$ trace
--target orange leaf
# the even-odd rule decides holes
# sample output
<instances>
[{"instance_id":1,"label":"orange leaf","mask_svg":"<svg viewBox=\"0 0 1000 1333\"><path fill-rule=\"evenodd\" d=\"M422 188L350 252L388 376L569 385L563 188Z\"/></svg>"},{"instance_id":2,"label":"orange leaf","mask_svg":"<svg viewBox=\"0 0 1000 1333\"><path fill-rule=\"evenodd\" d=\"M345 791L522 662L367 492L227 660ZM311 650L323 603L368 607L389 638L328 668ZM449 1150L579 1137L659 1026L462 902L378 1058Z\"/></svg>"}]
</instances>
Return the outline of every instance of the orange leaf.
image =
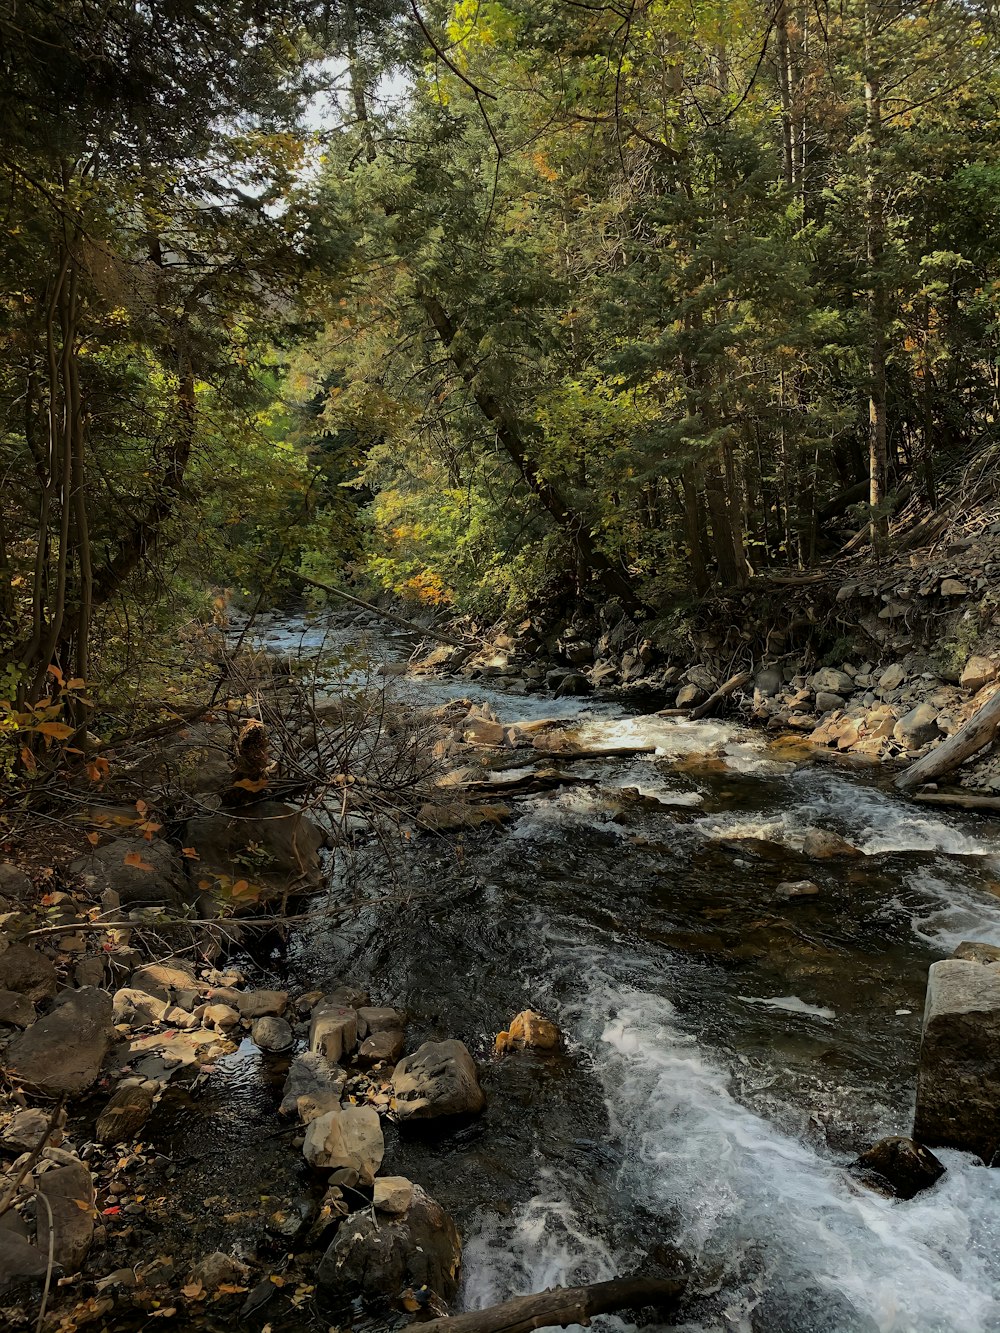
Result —
<instances>
[{"instance_id":1,"label":"orange leaf","mask_svg":"<svg viewBox=\"0 0 1000 1333\"><path fill-rule=\"evenodd\" d=\"M63 675L59 667L54 664L50 664L47 668L47 673L53 676L53 677L61 686L63 683Z\"/></svg>"},{"instance_id":2,"label":"orange leaf","mask_svg":"<svg viewBox=\"0 0 1000 1333\"><path fill-rule=\"evenodd\" d=\"M234 883L231 888L231 893L235 896L246 892L250 890L250 885L248 881L244 879L241 879Z\"/></svg>"},{"instance_id":3,"label":"orange leaf","mask_svg":"<svg viewBox=\"0 0 1000 1333\"><path fill-rule=\"evenodd\" d=\"M241 788L251 792L258 792L266 788L269 784L267 778L262 778L257 780L247 779L242 779L237 781L232 784L234 788Z\"/></svg>"},{"instance_id":4,"label":"orange leaf","mask_svg":"<svg viewBox=\"0 0 1000 1333\"><path fill-rule=\"evenodd\" d=\"M95 846L99 843L99 834L96 832L89 832L86 836L88 841Z\"/></svg>"},{"instance_id":5,"label":"orange leaf","mask_svg":"<svg viewBox=\"0 0 1000 1333\"><path fill-rule=\"evenodd\" d=\"M37 764L30 750L26 747L22 747L20 754L21 760L28 772L33 773L37 771Z\"/></svg>"},{"instance_id":6,"label":"orange leaf","mask_svg":"<svg viewBox=\"0 0 1000 1333\"><path fill-rule=\"evenodd\" d=\"M135 807L138 813L143 815L147 813L148 807L145 801L140 799L135 802Z\"/></svg>"},{"instance_id":7,"label":"orange leaf","mask_svg":"<svg viewBox=\"0 0 1000 1333\"><path fill-rule=\"evenodd\" d=\"M44 722L36 725L31 729L50 738L58 740L64 740L75 734L76 728L63 723L53 722Z\"/></svg>"},{"instance_id":8,"label":"orange leaf","mask_svg":"<svg viewBox=\"0 0 1000 1333\"><path fill-rule=\"evenodd\" d=\"M200 859L199 855L193 847L182 847L181 851L182 855L190 859Z\"/></svg>"},{"instance_id":9,"label":"orange leaf","mask_svg":"<svg viewBox=\"0 0 1000 1333\"><path fill-rule=\"evenodd\" d=\"M136 852L128 853L124 858L124 864L128 866L140 869L144 871L153 871L154 867L149 863L144 861L140 853Z\"/></svg>"}]
</instances>

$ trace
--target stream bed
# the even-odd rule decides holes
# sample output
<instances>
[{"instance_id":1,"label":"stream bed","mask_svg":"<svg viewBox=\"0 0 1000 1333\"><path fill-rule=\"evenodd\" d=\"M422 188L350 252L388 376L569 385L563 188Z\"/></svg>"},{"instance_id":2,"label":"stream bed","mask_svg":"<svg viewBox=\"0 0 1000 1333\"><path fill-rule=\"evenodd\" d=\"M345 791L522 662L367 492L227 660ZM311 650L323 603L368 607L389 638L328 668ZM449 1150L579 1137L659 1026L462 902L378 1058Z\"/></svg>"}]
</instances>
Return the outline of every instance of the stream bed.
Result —
<instances>
[{"instance_id":1,"label":"stream bed","mask_svg":"<svg viewBox=\"0 0 1000 1333\"><path fill-rule=\"evenodd\" d=\"M655 754L578 762L573 771L594 781L513 799L515 817L499 829L408 840L388 868L382 850L362 848L334 868L330 895L397 899L358 910L348 926L316 921L294 936L286 962L288 983L306 989L352 980L409 1012L408 1049L429 1038L460 1037L478 1059L489 1107L460 1130L402 1134L387 1124L385 1173L409 1175L451 1211L465 1240L462 1306L471 1309L545 1286L663 1270L680 1250L690 1270L689 1292L674 1326L704 1333L853 1333L1000 1329L1000 1174L959 1153L940 1151L948 1172L934 1188L909 1202L890 1201L861 1187L844 1169L857 1153L885 1134L909 1133L927 967L966 938L1000 944L1000 840L991 821L917 808L889 792L884 772L819 762L731 723L635 716L616 703L504 695L484 684L393 674L385 686L401 705L430 707L459 696L488 703L503 722L557 715L570 717L589 746L656 742ZM268 1153L245 1159L249 1128L263 1144L275 1130L275 1095L246 1046L197 1113L209 1191L214 1147L223 1145L249 1183ZM528 1006L557 1019L567 1039L564 1053L492 1055L493 1036ZM864 855L807 861L799 850L807 830L818 827L840 834ZM326 631L289 621L266 632L270 650L313 653ZM368 645L375 658L406 660L408 642L375 638ZM807 878L820 885L816 897L783 899L777 885ZM174 1136L191 1136L192 1122L173 1121ZM232 1123L234 1087L243 1119Z\"/></svg>"}]
</instances>

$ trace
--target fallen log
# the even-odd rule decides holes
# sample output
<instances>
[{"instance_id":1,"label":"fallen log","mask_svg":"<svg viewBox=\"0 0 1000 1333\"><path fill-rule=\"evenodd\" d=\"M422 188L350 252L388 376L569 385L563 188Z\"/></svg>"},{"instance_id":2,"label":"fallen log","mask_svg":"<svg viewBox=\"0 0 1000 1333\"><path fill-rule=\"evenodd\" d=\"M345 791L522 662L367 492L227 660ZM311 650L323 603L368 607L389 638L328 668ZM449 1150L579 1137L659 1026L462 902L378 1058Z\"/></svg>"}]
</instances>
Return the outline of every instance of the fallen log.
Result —
<instances>
[{"instance_id":1,"label":"fallen log","mask_svg":"<svg viewBox=\"0 0 1000 1333\"><path fill-rule=\"evenodd\" d=\"M691 709L689 716L691 720L697 720L710 714L716 706L736 690L750 681L752 672L744 671L732 676L715 691L701 704Z\"/></svg>"},{"instance_id":2,"label":"fallen log","mask_svg":"<svg viewBox=\"0 0 1000 1333\"><path fill-rule=\"evenodd\" d=\"M1000 689L960 728L935 748L909 766L896 780L895 786L902 791L910 790L922 784L932 782L955 769L964 761L984 748L994 740L1000 721Z\"/></svg>"},{"instance_id":3,"label":"fallen log","mask_svg":"<svg viewBox=\"0 0 1000 1333\"><path fill-rule=\"evenodd\" d=\"M596 760L626 758L655 753L656 745L652 743L639 743L604 747L584 747L566 750L539 746L536 742L535 748L539 753L549 755L561 763L574 762L580 760Z\"/></svg>"},{"instance_id":4,"label":"fallen log","mask_svg":"<svg viewBox=\"0 0 1000 1333\"><path fill-rule=\"evenodd\" d=\"M971 793L942 793L929 792L915 794L913 798L916 802L935 805L972 810L981 810L987 812L1000 813L1000 797L980 795Z\"/></svg>"},{"instance_id":5,"label":"fallen log","mask_svg":"<svg viewBox=\"0 0 1000 1333\"><path fill-rule=\"evenodd\" d=\"M420 636L431 637L451 646L470 650L478 647L476 643L459 640L436 629L421 625L388 611L343 590L287 568L285 572L310 586L358 606L387 621Z\"/></svg>"},{"instance_id":6,"label":"fallen log","mask_svg":"<svg viewBox=\"0 0 1000 1333\"><path fill-rule=\"evenodd\" d=\"M573 1288L553 1288L541 1293L518 1297L483 1310L431 1320L419 1326L422 1333L529 1333L536 1329L589 1323L593 1316L625 1309L652 1306L661 1310L676 1305L685 1288L685 1279L651 1279L620 1279Z\"/></svg>"}]
</instances>

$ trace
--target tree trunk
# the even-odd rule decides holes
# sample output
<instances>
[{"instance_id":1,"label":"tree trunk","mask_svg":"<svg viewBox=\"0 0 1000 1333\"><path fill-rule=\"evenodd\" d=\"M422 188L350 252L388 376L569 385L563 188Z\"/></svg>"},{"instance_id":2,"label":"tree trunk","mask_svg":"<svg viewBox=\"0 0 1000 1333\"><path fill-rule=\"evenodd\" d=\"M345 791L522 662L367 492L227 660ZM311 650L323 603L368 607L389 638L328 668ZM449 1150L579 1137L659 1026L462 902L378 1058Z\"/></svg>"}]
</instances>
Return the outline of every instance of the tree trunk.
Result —
<instances>
[{"instance_id":1,"label":"tree trunk","mask_svg":"<svg viewBox=\"0 0 1000 1333\"><path fill-rule=\"evenodd\" d=\"M866 34L865 103L866 108L868 203L867 236L869 347L869 501L871 508L871 541L876 554L884 552L888 537L888 519L883 510L887 486L887 404L886 371L887 307L883 268L885 236L884 199L881 181L880 151L882 134L880 77L873 65L870 34Z\"/></svg>"},{"instance_id":2,"label":"tree trunk","mask_svg":"<svg viewBox=\"0 0 1000 1333\"><path fill-rule=\"evenodd\" d=\"M635 1279L621 1279L574 1288L554 1288L538 1294L517 1297L484 1310L431 1320L421 1325L421 1333L529 1333L533 1330L548 1327L566 1327L572 1324L588 1325L594 1316L619 1310L651 1306L661 1309L675 1307L686 1286L685 1279Z\"/></svg>"}]
</instances>

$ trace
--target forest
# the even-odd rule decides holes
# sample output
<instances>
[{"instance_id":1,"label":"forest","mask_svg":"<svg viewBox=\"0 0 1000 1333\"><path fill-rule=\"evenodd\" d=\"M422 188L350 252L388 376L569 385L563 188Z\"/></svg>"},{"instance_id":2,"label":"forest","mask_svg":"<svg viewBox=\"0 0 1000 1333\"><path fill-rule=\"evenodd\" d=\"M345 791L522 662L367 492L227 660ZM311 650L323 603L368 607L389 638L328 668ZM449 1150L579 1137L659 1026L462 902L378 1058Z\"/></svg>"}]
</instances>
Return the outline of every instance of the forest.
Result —
<instances>
[{"instance_id":1,"label":"forest","mask_svg":"<svg viewBox=\"0 0 1000 1333\"><path fill-rule=\"evenodd\" d=\"M429 1325L430 1333L513 1333L639 1311L702 1333L988 1333L1000 1326L1000 1235L990 1165L1000 1162L1000 744L1000 8L974 0L0 0L0 1326L45 1333L252 1328L274 1333Z\"/></svg>"}]
</instances>

